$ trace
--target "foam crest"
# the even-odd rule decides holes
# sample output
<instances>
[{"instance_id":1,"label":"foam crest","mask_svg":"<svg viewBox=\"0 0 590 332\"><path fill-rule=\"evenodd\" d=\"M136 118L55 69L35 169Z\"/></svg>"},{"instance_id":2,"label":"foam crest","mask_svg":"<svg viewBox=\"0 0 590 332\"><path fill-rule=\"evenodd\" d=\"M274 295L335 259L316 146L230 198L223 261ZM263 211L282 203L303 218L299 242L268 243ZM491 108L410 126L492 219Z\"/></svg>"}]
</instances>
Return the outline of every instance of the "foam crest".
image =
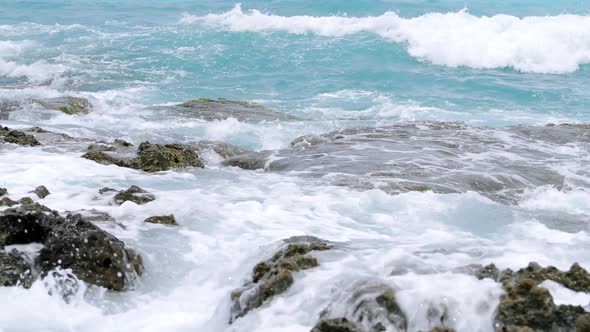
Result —
<instances>
[{"instance_id":1,"label":"foam crest","mask_svg":"<svg viewBox=\"0 0 590 332\"><path fill-rule=\"evenodd\" d=\"M18 78L25 77L31 81L39 82L48 80L58 76L67 70L66 66L59 64L51 64L41 60L28 65L24 64L19 64L11 61L7 61L0 59L0 77L3 76L13 78Z\"/></svg>"},{"instance_id":2,"label":"foam crest","mask_svg":"<svg viewBox=\"0 0 590 332\"><path fill-rule=\"evenodd\" d=\"M340 37L360 33L374 33L389 41L406 44L408 52L412 57L438 65L453 67L465 66L480 69L503 68L508 67L523 72L546 73L565 73L577 71L580 65L590 63L590 16L572 15L563 15L539 17L533 16L521 18L509 15L475 16L464 10L446 13L432 13L412 18L404 18L393 12L386 12L380 16L358 17L334 16L317 17L311 16L282 16L267 14L257 10L243 11L239 3L230 11L220 14L211 14L199 17L185 14L180 21L181 24L201 23L214 28L222 28L237 32L268 32L279 31L294 34L314 34L327 37Z\"/></svg>"}]
</instances>

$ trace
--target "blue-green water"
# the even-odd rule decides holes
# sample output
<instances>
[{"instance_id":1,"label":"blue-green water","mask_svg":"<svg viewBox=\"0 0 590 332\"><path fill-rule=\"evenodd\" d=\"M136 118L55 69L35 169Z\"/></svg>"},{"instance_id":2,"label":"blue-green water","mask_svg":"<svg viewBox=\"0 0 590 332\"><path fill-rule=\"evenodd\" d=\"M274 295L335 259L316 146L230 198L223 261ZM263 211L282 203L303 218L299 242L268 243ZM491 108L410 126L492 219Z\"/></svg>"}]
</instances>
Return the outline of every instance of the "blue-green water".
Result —
<instances>
[{"instance_id":1,"label":"blue-green water","mask_svg":"<svg viewBox=\"0 0 590 332\"><path fill-rule=\"evenodd\" d=\"M408 320L408 331L428 331L443 322L458 332L492 331L502 285L459 272L468 265L496 263L500 268L518 269L533 261L567 270L574 261L590 269L590 150L586 126L549 126L545 124L590 124L590 1L380 0L284 0L231 2L207 0L0 1L0 105L19 105L0 124L18 129L35 126L89 140L66 146L19 147L0 141L0 187L8 188L10 198L17 200L42 183L53 193L40 202L61 213L93 209L109 213L118 223L97 223L143 255L146 271L133 290L120 294L83 286L68 303L56 294L64 290L50 276L28 289L0 286L0 332L56 331L207 331L308 332L328 308L335 315L349 315L351 307L342 292L369 281L390 286ZM367 126L349 141L336 137L332 146L310 139L309 150L284 150L272 156L284 159L286 172L249 171L221 165L216 155L206 161L206 169L175 170L153 174L79 158L90 141L124 139L136 144L143 141L184 143L205 140L229 142L250 150L284 149L299 136ZM296 273L293 287L229 325L230 294L248 279L256 263L271 256L278 240L297 235L312 235L339 243L336 250L315 254L321 267ZM295 121L241 122L234 118L212 121L184 117L162 107L196 98L219 98L253 101L302 119ZM156 194L156 201L140 206L128 202L120 206L96 192L103 187L125 188L136 184ZM92 113L72 116L43 108L31 100L67 96L85 97L94 105ZM180 226L168 227L143 223L147 216L174 214ZM575 304L569 290L554 284L551 292L556 302ZM390 184L412 185L410 192L385 190ZM443 190L423 191L425 182ZM35 255L35 248L16 248Z\"/></svg>"}]
</instances>

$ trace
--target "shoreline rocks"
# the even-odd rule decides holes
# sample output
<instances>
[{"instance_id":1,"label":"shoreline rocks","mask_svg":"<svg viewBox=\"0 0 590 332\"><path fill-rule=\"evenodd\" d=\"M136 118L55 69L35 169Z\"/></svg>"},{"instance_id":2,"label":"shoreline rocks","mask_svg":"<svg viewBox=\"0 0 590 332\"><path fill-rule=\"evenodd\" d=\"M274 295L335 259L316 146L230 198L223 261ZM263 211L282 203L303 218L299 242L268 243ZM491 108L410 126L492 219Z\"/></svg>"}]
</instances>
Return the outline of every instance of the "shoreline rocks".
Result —
<instances>
[{"instance_id":1,"label":"shoreline rocks","mask_svg":"<svg viewBox=\"0 0 590 332\"><path fill-rule=\"evenodd\" d=\"M270 259L260 262L253 268L251 280L241 288L234 290L231 294L232 305L230 312L230 324L250 311L259 307L265 303L273 297L286 291L294 283L293 274L296 272L313 268L319 266L317 259L307 254L313 251L324 251L334 248L328 242L311 236L300 236L283 240L284 246L275 253Z\"/></svg>"},{"instance_id":2,"label":"shoreline rocks","mask_svg":"<svg viewBox=\"0 0 590 332\"><path fill-rule=\"evenodd\" d=\"M17 130L13 130L7 127L0 126L0 143L10 143L25 146L37 146L42 144L33 136Z\"/></svg>"},{"instance_id":3,"label":"shoreline rocks","mask_svg":"<svg viewBox=\"0 0 590 332\"><path fill-rule=\"evenodd\" d=\"M34 262L30 270L38 270L39 274L31 277L43 276L56 269L71 269L77 278L89 284L100 286L115 291L123 291L132 287L135 279L143 274L143 264L140 256L132 250L125 247L124 243L112 235L102 230L79 215L61 217L54 211L47 213L38 212L32 213L25 213L17 211L5 213L0 216L0 247L18 244L42 243L43 247ZM14 263L0 266L0 271L5 271L7 266L21 275L24 268L21 260L20 265ZM15 271L15 265L20 269ZM7 276L14 276L16 272L11 274ZM23 282L23 286L29 285Z\"/></svg>"}]
</instances>

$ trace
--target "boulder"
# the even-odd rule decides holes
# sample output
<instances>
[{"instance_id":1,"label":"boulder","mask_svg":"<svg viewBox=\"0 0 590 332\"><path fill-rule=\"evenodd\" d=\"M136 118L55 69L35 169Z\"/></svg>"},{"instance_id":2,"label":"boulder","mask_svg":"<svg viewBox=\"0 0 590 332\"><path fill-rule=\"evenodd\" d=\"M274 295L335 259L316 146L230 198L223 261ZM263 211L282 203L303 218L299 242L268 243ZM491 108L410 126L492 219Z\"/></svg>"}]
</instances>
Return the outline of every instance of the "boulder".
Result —
<instances>
[{"instance_id":1,"label":"boulder","mask_svg":"<svg viewBox=\"0 0 590 332\"><path fill-rule=\"evenodd\" d=\"M35 193L38 197L42 199L46 197L51 194L50 193L49 190L44 186L38 186L32 191L29 192L31 193Z\"/></svg>"},{"instance_id":2,"label":"boulder","mask_svg":"<svg viewBox=\"0 0 590 332\"><path fill-rule=\"evenodd\" d=\"M88 152L81 157L106 165L116 165L122 167L138 169L148 172L154 172L165 171L174 168L199 167L204 167L203 163L194 149L189 146L180 144L154 144L147 142L141 143L136 151L131 144L121 140L117 140L112 144L94 144L89 147Z\"/></svg>"},{"instance_id":3,"label":"boulder","mask_svg":"<svg viewBox=\"0 0 590 332\"><path fill-rule=\"evenodd\" d=\"M165 215L161 216L152 216L144 220L144 222L156 224L171 225L177 225L174 215Z\"/></svg>"},{"instance_id":4,"label":"boulder","mask_svg":"<svg viewBox=\"0 0 590 332\"><path fill-rule=\"evenodd\" d=\"M155 196L139 187L134 185L133 185L126 190L121 191L116 194L113 199L116 204L120 205L127 201L129 201L141 205L155 200Z\"/></svg>"},{"instance_id":5,"label":"boulder","mask_svg":"<svg viewBox=\"0 0 590 332\"><path fill-rule=\"evenodd\" d=\"M130 249L126 248L123 242L112 235L100 229L79 215L61 217L54 211L50 213L24 213L16 212L9 214L0 215L0 247L17 244L41 243L43 247L34 262L35 270L40 272L43 277L55 270L71 269L78 278L89 284L100 286L115 291L122 291L130 288L134 280L143 273L143 264L140 256Z\"/></svg>"},{"instance_id":6,"label":"boulder","mask_svg":"<svg viewBox=\"0 0 590 332\"><path fill-rule=\"evenodd\" d=\"M252 272L251 281L242 287L233 291L231 294L232 305L230 315L230 323L243 316L251 310L259 307L268 300L274 296L284 292L294 283L293 273L302 270L310 269L319 265L317 259L307 254L313 251L322 251L331 249L333 246L326 241L310 236L303 236L301 237L294 237L283 240L283 247L278 251L268 260L258 263L254 268Z\"/></svg>"},{"instance_id":7,"label":"boulder","mask_svg":"<svg viewBox=\"0 0 590 332\"><path fill-rule=\"evenodd\" d=\"M21 131L9 129L10 128L0 126L0 143L10 143L25 146L36 146L40 145L39 141L33 136L25 133Z\"/></svg>"}]
</instances>

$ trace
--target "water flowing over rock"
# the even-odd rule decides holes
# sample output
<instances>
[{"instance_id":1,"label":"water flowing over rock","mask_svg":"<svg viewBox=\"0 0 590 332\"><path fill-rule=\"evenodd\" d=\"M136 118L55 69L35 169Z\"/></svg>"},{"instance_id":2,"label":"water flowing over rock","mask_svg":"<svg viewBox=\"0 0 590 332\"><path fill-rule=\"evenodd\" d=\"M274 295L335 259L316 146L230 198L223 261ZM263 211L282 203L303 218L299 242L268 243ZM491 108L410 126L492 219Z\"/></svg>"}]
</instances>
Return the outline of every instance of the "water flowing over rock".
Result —
<instances>
[{"instance_id":1,"label":"water flowing over rock","mask_svg":"<svg viewBox=\"0 0 590 332\"><path fill-rule=\"evenodd\" d=\"M24 213L14 212L0 216L0 246L40 243L43 247L35 261L35 267L43 276L56 269L71 269L76 276L87 283L104 287L111 290L118 291L126 290L133 286L134 280L144 272L141 257L132 250L125 247L123 242L84 219L79 215L61 217L54 211L50 213ZM25 268L23 264L15 265L20 268L17 272Z\"/></svg>"},{"instance_id":2,"label":"water flowing over rock","mask_svg":"<svg viewBox=\"0 0 590 332\"><path fill-rule=\"evenodd\" d=\"M252 102L221 99L209 99L204 98L191 100L174 106L161 106L154 109L166 112L171 115L205 120L207 121L224 120L230 118L234 118L241 122L258 123L268 121L288 121L299 120L298 118L282 113L274 111L262 105Z\"/></svg>"},{"instance_id":3,"label":"water flowing over rock","mask_svg":"<svg viewBox=\"0 0 590 332\"><path fill-rule=\"evenodd\" d=\"M86 114L92 112L93 108L91 104L87 99L78 97L60 97L56 98L34 99L33 102L37 103L47 109L59 111L69 115L73 115Z\"/></svg>"},{"instance_id":4,"label":"water flowing over rock","mask_svg":"<svg viewBox=\"0 0 590 332\"><path fill-rule=\"evenodd\" d=\"M263 169L267 171L321 178L329 184L341 185L363 190L378 188L393 194L410 191L433 191L441 193L458 193L474 191L502 203L515 203L525 190L546 185L565 190L572 185L590 188L590 183L585 182L582 177L569 180L575 182L566 184L565 177L555 169L570 160L571 153L563 149L564 145L576 147L577 155L590 156L587 144L590 140L585 127L578 125L538 126L518 126L495 129L473 127L460 123L436 122L410 122L375 128L346 129L317 136L309 135L294 140L290 147L281 150L248 153L225 161L223 165L240 167L246 169ZM588 157L579 168L581 175L590 166Z\"/></svg>"},{"instance_id":5,"label":"water flowing over rock","mask_svg":"<svg viewBox=\"0 0 590 332\"><path fill-rule=\"evenodd\" d=\"M16 251L12 251L7 253L3 251L0 251L0 286L21 286L25 288L29 288L33 281L32 268L23 256Z\"/></svg>"},{"instance_id":6,"label":"water flowing over rock","mask_svg":"<svg viewBox=\"0 0 590 332\"><path fill-rule=\"evenodd\" d=\"M590 274L577 264L572 265L569 271L564 272L552 267L543 268L535 263L530 263L528 267L519 270L515 272L509 269L500 271L493 265L484 266L477 275L481 278L491 278L502 283L506 294L501 296L500 303L497 313L496 319L502 331L523 331L527 329L540 332L561 331L575 331L577 323L583 325L587 313L581 306L565 305L556 305L549 290L538 285L544 281L552 280L572 290L580 292L590 292Z\"/></svg>"},{"instance_id":7,"label":"water flowing over rock","mask_svg":"<svg viewBox=\"0 0 590 332\"><path fill-rule=\"evenodd\" d=\"M323 240L309 236L300 236L283 240L284 246L269 259L259 263L253 268L251 281L242 287L233 291L231 295L232 304L230 316L230 323L243 316L252 310L259 307L271 298L286 291L294 283L293 273L319 266L317 259L307 254L313 251L322 251L331 249L333 246Z\"/></svg>"}]
</instances>

